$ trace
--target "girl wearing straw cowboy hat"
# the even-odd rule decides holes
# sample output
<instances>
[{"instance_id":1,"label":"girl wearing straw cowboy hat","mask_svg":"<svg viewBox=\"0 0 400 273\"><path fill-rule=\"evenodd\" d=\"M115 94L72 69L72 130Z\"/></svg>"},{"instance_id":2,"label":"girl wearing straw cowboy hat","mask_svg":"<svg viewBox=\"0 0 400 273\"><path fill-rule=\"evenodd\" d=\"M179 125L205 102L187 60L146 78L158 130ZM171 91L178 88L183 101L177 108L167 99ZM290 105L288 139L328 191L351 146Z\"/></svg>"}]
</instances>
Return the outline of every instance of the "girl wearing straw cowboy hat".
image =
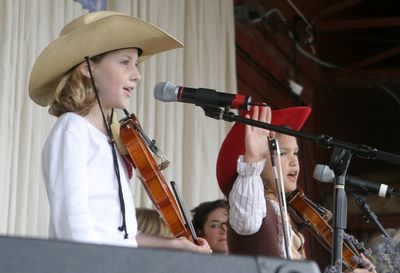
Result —
<instances>
[{"instance_id":1,"label":"girl wearing straw cowboy hat","mask_svg":"<svg viewBox=\"0 0 400 273\"><path fill-rule=\"evenodd\" d=\"M31 73L29 85L29 94L33 101L44 107L50 105L49 113L58 117L57 121L49 135L42 152L42 169L50 206L50 237L54 239L134 247L141 246L170 248L210 253L210 249L206 241L200 237L196 245L184 238L170 239L150 236L138 233L133 199L129 185L129 174L123 159L115 150L114 145L110 144L109 125L107 121L113 108L124 109L136 88L137 82L142 78L136 65L155 54L184 46L179 41L154 25L139 19L120 13L108 11L102 11L87 14L75 19L64 27L59 37L50 43L37 58Z\"/></svg>"},{"instance_id":2,"label":"girl wearing straw cowboy hat","mask_svg":"<svg viewBox=\"0 0 400 273\"><path fill-rule=\"evenodd\" d=\"M274 176L270 158L267 137L274 137L279 141L281 163L285 193L296 190L300 168L298 158L299 149L296 138L291 136L273 132L243 124L236 123L229 132L221 147L217 162L217 176L219 185L224 194L229 197L230 210L229 215L228 244L230 253L249 255L262 255L280 257L287 257L283 239L283 234ZM307 119L311 111L310 107L293 107L271 111L269 107L263 107L261 113L256 106L253 112L245 115L250 118L275 125L291 127L289 128L299 131ZM290 246L289 251L291 259L305 259L303 237L290 222ZM371 270L363 269L355 269L353 273L375 272L372 264L366 257L362 256L364 263Z\"/></svg>"}]
</instances>

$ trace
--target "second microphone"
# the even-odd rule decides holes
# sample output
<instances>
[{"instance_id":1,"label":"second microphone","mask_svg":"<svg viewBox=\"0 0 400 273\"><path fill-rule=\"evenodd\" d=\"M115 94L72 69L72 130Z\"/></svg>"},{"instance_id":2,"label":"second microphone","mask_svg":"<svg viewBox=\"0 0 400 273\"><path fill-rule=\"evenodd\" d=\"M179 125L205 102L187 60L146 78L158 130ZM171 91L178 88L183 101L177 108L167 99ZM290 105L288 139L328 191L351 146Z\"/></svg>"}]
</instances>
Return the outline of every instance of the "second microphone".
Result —
<instances>
[{"instance_id":1,"label":"second microphone","mask_svg":"<svg viewBox=\"0 0 400 273\"><path fill-rule=\"evenodd\" d=\"M376 194L380 197L387 198L392 195L399 196L398 192L394 188L382 183L377 183L364 180L355 176L350 175L346 175L345 181L349 184L350 187L367 192L372 192ZM335 176L333 170L330 169L328 165L322 165L318 164L314 167L313 178L321 182L326 183L332 183Z\"/></svg>"}]
</instances>

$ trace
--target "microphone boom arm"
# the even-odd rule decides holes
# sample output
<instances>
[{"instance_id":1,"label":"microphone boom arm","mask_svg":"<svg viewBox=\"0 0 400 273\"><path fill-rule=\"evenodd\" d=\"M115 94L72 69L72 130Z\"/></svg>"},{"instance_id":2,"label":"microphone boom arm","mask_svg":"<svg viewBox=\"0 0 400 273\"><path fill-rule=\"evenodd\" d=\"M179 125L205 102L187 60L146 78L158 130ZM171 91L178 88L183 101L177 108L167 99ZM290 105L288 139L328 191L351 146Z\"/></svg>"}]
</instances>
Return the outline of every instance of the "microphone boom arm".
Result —
<instances>
[{"instance_id":1,"label":"microphone boom arm","mask_svg":"<svg viewBox=\"0 0 400 273\"><path fill-rule=\"evenodd\" d=\"M216 119L220 119L231 122L238 122L249 125L296 137L304 140L313 141L320 147L329 149L336 147L351 151L351 153L361 158L368 159L375 159L400 165L400 155L382 151L379 150L366 145L358 145L335 139L331 136L325 135L314 136L293 130L286 127L273 125L255 120L250 119L237 115L233 112L229 112L230 108L223 108L208 106L202 106L206 116Z\"/></svg>"}]
</instances>

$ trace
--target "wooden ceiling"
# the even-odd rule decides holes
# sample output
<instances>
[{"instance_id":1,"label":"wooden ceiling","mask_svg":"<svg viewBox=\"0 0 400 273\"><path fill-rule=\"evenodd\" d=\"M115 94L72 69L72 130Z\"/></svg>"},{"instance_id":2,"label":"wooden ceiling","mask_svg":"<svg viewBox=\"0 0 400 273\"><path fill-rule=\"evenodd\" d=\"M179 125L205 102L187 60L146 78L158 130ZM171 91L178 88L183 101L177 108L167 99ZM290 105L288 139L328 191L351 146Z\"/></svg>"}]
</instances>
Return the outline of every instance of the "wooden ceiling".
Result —
<instances>
[{"instance_id":1,"label":"wooden ceiling","mask_svg":"<svg viewBox=\"0 0 400 273\"><path fill-rule=\"evenodd\" d=\"M392 0L379 1L370 0L235 0L238 85L241 92L252 95L253 99L267 101L277 108L303 104L312 105L313 115L307 130L314 134L326 134L352 143L368 145L384 151L400 154L400 1ZM367 160L353 160L350 167L355 173L388 171L397 173L396 179L400 177L399 167L390 163ZM299 96L293 94L286 82L290 78L304 87L303 93ZM317 149L316 160L326 160L328 154ZM294 48L298 46L305 54Z\"/></svg>"},{"instance_id":2,"label":"wooden ceiling","mask_svg":"<svg viewBox=\"0 0 400 273\"><path fill-rule=\"evenodd\" d=\"M235 0L236 52L238 87L240 93L252 96L254 101L265 101L274 108L280 108L297 105L310 105L314 110L304 128L305 132L314 135L325 134L350 143L368 145L380 150L400 155L400 1L394 0ZM314 182L311 177L315 164L328 164L331 151L317 147L313 142L300 142L303 155L301 155L302 176L299 181L300 185L311 198L329 208L332 202L332 185ZM400 166L386 162L353 157L348 172L368 180L388 184L400 190ZM370 193L367 200L372 210L379 216L385 228L398 228L400 224L399 198L384 199ZM351 216L348 221L349 232L360 239L366 239L365 235L377 231L374 226L363 222L361 213L350 196L348 211ZM299 96L292 92L288 83L289 78L305 88ZM327 255L322 255L322 251L313 251L312 257L322 264ZM309 247L308 252L316 248Z\"/></svg>"}]
</instances>

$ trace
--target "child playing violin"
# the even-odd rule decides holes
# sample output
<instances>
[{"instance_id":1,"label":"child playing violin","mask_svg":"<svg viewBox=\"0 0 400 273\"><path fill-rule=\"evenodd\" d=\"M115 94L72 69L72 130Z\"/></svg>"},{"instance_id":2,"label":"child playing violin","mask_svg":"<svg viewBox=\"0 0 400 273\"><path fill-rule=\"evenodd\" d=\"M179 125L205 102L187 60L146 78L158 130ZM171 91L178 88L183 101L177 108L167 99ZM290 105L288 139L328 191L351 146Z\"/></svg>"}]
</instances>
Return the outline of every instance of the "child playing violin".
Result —
<instances>
[{"instance_id":1,"label":"child playing violin","mask_svg":"<svg viewBox=\"0 0 400 273\"><path fill-rule=\"evenodd\" d=\"M217 175L220 188L229 198L230 209L229 214L229 221L228 246L231 253L238 254L263 255L279 257L289 257L293 259L305 259L304 244L304 238L290 222L289 242L290 241L289 255L287 255L283 238L283 230L277 197L277 193L268 145L268 138L275 137L278 141L280 148L280 154L284 188L286 194L296 189L300 168L298 158L298 147L296 138L291 136L273 132L247 125L236 123L227 136L221 148L217 164ZM252 119L277 125L286 126L294 130L300 130L312 110L308 107L295 107L271 111L269 107L262 107L260 112L256 106L252 114ZM374 268L367 258L362 256L370 271L366 269L354 269L355 273L373 272ZM246 117L251 118L247 113Z\"/></svg>"},{"instance_id":2,"label":"child playing violin","mask_svg":"<svg viewBox=\"0 0 400 273\"><path fill-rule=\"evenodd\" d=\"M30 78L29 93L34 102L44 107L50 105L49 113L59 118L45 142L42 154L42 169L50 206L50 238L61 240L132 247L140 246L170 248L207 253L211 252L206 240L199 238L196 245L185 238L172 239L150 236L138 232L133 199L129 184L128 165L116 150L110 128L110 114L113 108L125 109L141 77L137 65L154 54L184 46L179 41L154 25L139 19L118 12L102 11L87 14L75 19L64 27L59 36L45 48L35 62Z\"/></svg>"}]
</instances>

